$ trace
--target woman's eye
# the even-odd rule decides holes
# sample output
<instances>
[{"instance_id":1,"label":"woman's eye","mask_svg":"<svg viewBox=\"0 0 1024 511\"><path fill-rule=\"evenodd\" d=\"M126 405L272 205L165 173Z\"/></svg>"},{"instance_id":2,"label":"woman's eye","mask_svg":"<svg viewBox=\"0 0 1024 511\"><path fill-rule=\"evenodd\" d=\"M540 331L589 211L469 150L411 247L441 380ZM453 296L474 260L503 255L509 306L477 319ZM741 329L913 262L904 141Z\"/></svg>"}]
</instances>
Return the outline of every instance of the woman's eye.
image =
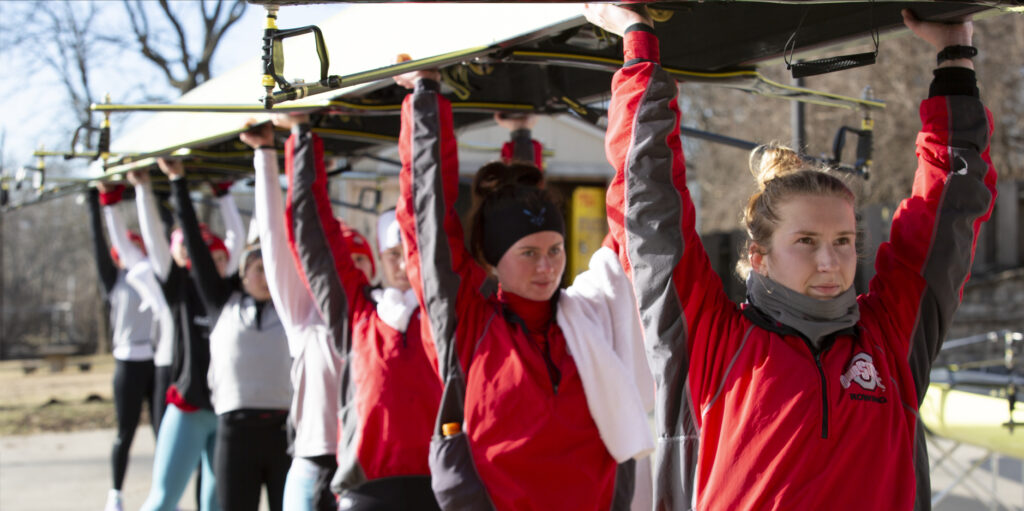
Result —
<instances>
[{"instance_id":1,"label":"woman's eye","mask_svg":"<svg viewBox=\"0 0 1024 511\"><path fill-rule=\"evenodd\" d=\"M848 245L852 243L851 239L847 237L843 237L836 240L834 244L843 246Z\"/></svg>"},{"instance_id":2,"label":"woman's eye","mask_svg":"<svg viewBox=\"0 0 1024 511\"><path fill-rule=\"evenodd\" d=\"M555 247L551 249L549 253L554 256L562 253L562 247Z\"/></svg>"},{"instance_id":3,"label":"woman's eye","mask_svg":"<svg viewBox=\"0 0 1024 511\"><path fill-rule=\"evenodd\" d=\"M526 250L522 252L522 255L526 257L533 257L536 255L536 251L532 250Z\"/></svg>"},{"instance_id":4,"label":"woman's eye","mask_svg":"<svg viewBox=\"0 0 1024 511\"><path fill-rule=\"evenodd\" d=\"M813 244L813 239L809 237L801 237L795 241L799 244Z\"/></svg>"}]
</instances>

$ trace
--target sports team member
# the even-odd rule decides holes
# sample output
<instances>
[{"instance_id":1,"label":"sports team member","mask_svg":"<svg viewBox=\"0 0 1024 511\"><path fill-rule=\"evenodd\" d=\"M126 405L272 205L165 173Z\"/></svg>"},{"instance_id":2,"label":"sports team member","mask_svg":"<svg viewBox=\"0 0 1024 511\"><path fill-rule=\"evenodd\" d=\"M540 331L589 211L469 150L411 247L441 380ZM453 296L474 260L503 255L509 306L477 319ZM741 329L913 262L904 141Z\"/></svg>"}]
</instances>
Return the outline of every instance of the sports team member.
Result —
<instances>
[{"instance_id":1,"label":"sports team member","mask_svg":"<svg viewBox=\"0 0 1024 511\"><path fill-rule=\"evenodd\" d=\"M153 478L149 495L142 509L167 511L175 509L193 471L199 463L201 484L198 489L199 509L203 511L218 509L213 464L217 419L212 409L207 376L210 358L206 309L187 268L190 264L181 229L174 231L169 247L146 170L128 173L128 177L135 187L140 229L148 250L147 255L159 281L176 326L171 384L167 391L168 406L162 420L154 456ZM227 240L233 244L244 239L240 218L232 210L235 202L227 195L219 200L221 213L228 231ZM229 248L224 241L207 232L203 235L220 274L224 275L237 259L229 257ZM231 246L237 254L242 248Z\"/></svg>"},{"instance_id":2,"label":"sports team member","mask_svg":"<svg viewBox=\"0 0 1024 511\"><path fill-rule=\"evenodd\" d=\"M210 358L208 376L210 399L217 417L214 472L217 483L217 500L222 510L256 510L259 506L261 487L266 486L269 510L277 511L282 508L284 484L291 460L288 454L286 423L291 397L290 356L283 326L271 301L259 245L248 246L240 260L240 270L225 276L220 273L208 248L191 202L184 166L182 161L159 159L159 167L170 179L176 219L181 228L191 264L190 272L204 302L213 327L209 335Z\"/></svg>"},{"instance_id":3,"label":"sports team member","mask_svg":"<svg viewBox=\"0 0 1024 511\"><path fill-rule=\"evenodd\" d=\"M430 474L427 459L431 428L436 415L441 392L432 345L424 342L418 305L404 271L399 238L386 212L378 226L378 235L387 240L380 248L385 289L371 291L368 276L353 263L355 236L345 235L345 226L334 217L328 195L322 141L312 133L308 120L300 118L291 127L291 135L285 146L285 166L288 183L286 226L296 266L304 285L312 291L313 300L337 348L346 358L341 377L338 458L338 468L331 486L339 496L339 509L368 510L425 510L438 509L430 487Z\"/></svg>"},{"instance_id":4,"label":"sports team member","mask_svg":"<svg viewBox=\"0 0 1024 511\"><path fill-rule=\"evenodd\" d=\"M289 511L324 511L337 509L337 503L329 484L337 467L338 397L343 359L333 344L325 322L320 317L311 294L297 273L290 251L284 219L284 207L281 193L273 128L269 123L241 134L240 139L254 149L255 187L255 215L258 225L268 289L286 333L292 358L291 379L294 391L291 404L289 422L294 435L292 446L293 458L284 489L284 510Z\"/></svg>"},{"instance_id":5,"label":"sports team member","mask_svg":"<svg viewBox=\"0 0 1024 511\"><path fill-rule=\"evenodd\" d=\"M143 403L148 407L152 426L155 434L157 427L153 388L154 384L153 345L155 326L152 310L143 308L143 299L130 281L129 272L152 274L144 255L141 237L128 231L114 205L121 200L123 186L115 187L99 183L96 188L88 190L88 201L96 263L103 292L110 305L110 323L112 330L112 354L115 359L113 390L117 420L117 431L111 454L111 463L113 482L105 507L106 511L119 511L123 509L121 491L127 468L130 448L139 422ZM101 217L101 204L113 247L109 248L104 237Z\"/></svg>"},{"instance_id":6,"label":"sports team member","mask_svg":"<svg viewBox=\"0 0 1024 511\"><path fill-rule=\"evenodd\" d=\"M656 468L658 509L684 509L691 505L690 477L694 475L697 509L915 509L928 509L930 498L927 457L917 410L927 388L930 366L941 345L967 279L979 225L989 217L994 200L996 175L987 151L993 122L978 97L970 54L972 24L926 23L904 10L905 23L918 36L942 51L928 98L921 103L922 130L917 138L918 163L912 194L895 212L890 239L880 247L869 292L858 297L852 285L857 260L855 199L844 183L778 147L761 148L752 155L752 168L761 186L744 211L749 240L748 302L739 308L728 300L694 229L694 207L686 186L675 83L658 64L658 44L649 19L625 9L605 5L588 7L588 19L624 37L626 63L613 80L606 149L616 173L608 194L608 212L614 236L625 246L624 266L631 270L649 353L659 386L658 430L661 447Z\"/></svg>"},{"instance_id":7,"label":"sports team member","mask_svg":"<svg viewBox=\"0 0 1024 511\"><path fill-rule=\"evenodd\" d=\"M458 163L450 103L440 94L437 71L419 71L395 78L399 84L415 90L404 100L399 148L403 164L397 213L405 245L409 278L428 317L445 387L431 445L432 486L442 509L628 509L632 491L632 470L622 470L623 478L617 481L617 463L645 456L654 448L642 400L632 373L633 357L641 359L634 318L636 313L629 284L613 251L600 249L570 288L559 290L565 266L564 225L560 210L537 185L541 178L539 170L506 173L509 179L477 179L485 196L473 216L472 253L464 247L463 231L454 208L458 189ZM499 288L487 285L491 274L496 275ZM485 261L485 266L474 261L474 252Z\"/></svg>"},{"instance_id":8,"label":"sports team member","mask_svg":"<svg viewBox=\"0 0 1024 511\"><path fill-rule=\"evenodd\" d=\"M480 167L474 178L474 205L478 205L487 188L493 188L492 179L505 180L525 180L527 185L532 180L527 176L537 177L536 169L544 170L542 152L544 147L537 141L532 139L532 129L538 119L535 114L509 116L495 114L496 123L510 131L510 140L503 145L501 153L501 164L494 163ZM653 487L650 456L646 456L620 465L619 469L627 473L617 473L617 477L630 477L629 471L635 467L633 497L629 509L649 511L652 507ZM639 351L642 333L640 329L638 317L632 317L635 343L631 347L638 351L634 356L623 357L633 362L632 372L641 395L644 410L649 413L654 410L654 381L645 357ZM601 250L610 250L614 255L619 250L610 235L606 235ZM634 299L622 301L622 306L631 311L636 307ZM544 187L543 176L537 186Z\"/></svg>"}]
</instances>

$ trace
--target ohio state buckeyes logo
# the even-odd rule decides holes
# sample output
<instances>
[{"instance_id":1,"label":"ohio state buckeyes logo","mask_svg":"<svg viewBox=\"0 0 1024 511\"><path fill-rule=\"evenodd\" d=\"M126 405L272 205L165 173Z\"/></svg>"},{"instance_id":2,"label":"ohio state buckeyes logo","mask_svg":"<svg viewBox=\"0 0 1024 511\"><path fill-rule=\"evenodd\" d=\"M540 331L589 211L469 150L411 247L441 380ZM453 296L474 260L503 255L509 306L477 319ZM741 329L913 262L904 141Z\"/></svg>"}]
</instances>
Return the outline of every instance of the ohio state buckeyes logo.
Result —
<instances>
[{"instance_id":1,"label":"ohio state buckeyes logo","mask_svg":"<svg viewBox=\"0 0 1024 511\"><path fill-rule=\"evenodd\" d=\"M877 370L874 365L871 356L866 353L859 353L853 357L845 373L839 377L841 385L844 389L849 388L852 383L856 383L865 390L873 390L877 387L883 391L887 388L881 382Z\"/></svg>"}]
</instances>

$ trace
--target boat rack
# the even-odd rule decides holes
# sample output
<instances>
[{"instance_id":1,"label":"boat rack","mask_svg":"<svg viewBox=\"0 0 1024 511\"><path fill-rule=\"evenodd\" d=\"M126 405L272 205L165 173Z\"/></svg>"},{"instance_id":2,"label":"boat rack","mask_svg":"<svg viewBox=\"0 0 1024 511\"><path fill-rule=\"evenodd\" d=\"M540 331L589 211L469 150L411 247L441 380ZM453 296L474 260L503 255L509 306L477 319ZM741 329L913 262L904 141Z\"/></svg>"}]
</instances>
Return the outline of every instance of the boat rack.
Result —
<instances>
[{"instance_id":1,"label":"boat rack","mask_svg":"<svg viewBox=\"0 0 1024 511\"><path fill-rule=\"evenodd\" d=\"M1024 357L1024 332L1000 330L944 342L942 350L945 356L966 347L990 344L992 350L1001 352L999 357L979 357L977 347L969 359L950 361L933 369L928 393L920 410L921 418L927 430L927 441L933 452L930 469L933 476L940 470L953 479L945 488L936 491L933 483L932 504L933 508L947 498L954 489L959 488L988 505L988 509L1024 509L1024 470L1020 471L1021 498L1017 506L1007 507L1005 490L1003 495L999 495L1000 463L1002 457L1012 458L1024 464L1024 441L1020 411L1016 406L1018 388L1024 385L1024 377L1020 367ZM982 449L982 454L968 463L964 463L963 448ZM988 476L976 470L984 467L988 468Z\"/></svg>"}]
</instances>

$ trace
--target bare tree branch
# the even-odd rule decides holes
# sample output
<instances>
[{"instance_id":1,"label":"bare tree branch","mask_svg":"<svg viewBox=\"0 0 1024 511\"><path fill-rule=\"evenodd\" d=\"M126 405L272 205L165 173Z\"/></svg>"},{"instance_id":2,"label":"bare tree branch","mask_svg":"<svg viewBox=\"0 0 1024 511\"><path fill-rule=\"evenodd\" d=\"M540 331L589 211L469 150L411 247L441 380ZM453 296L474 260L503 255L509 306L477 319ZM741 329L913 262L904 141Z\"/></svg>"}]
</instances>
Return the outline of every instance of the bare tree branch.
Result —
<instances>
[{"instance_id":1,"label":"bare tree branch","mask_svg":"<svg viewBox=\"0 0 1024 511\"><path fill-rule=\"evenodd\" d=\"M174 44L177 49L175 58L171 59L158 49L146 17L144 5L138 0L133 4L128 0L123 1L142 54L160 68L166 76L169 83L183 94L202 83L210 79L213 54L227 30L237 22L244 13L246 6L245 0L236 0L228 11L225 18L221 2L217 2L216 7L211 11L203 0L197 3L203 20L203 28L201 51L197 54L189 53L188 46L189 36L178 16L174 13L168 0L160 0L161 12L177 37ZM175 71L179 65L183 68L183 74L178 75Z\"/></svg>"},{"instance_id":2,"label":"bare tree branch","mask_svg":"<svg viewBox=\"0 0 1024 511\"><path fill-rule=\"evenodd\" d=\"M191 68L190 56L187 45L187 38L184 30L179 21L170 8L167 0L160 0L159 3L166 17L174 28L178 36L178 40L180 49L180 61L188 74Z\"/></svg>"},{"instance_id":3,"label":"bare tree branch","mask_svg":"<svg viewBox=\"0 0 1024 511\"><path fill-rule=\"evenodd\" d=\"M212 26L208 28L202 56L199 62L203 67L197 66L197 75L204 77L200 83L209 79L211 75L211 68L213 55L223 36L241 17L244 13L246 6L245 0L236 0L228 12L228 16L220 27ZM214 14L215 19L219 19L222 4L218 3L218 7Z\"/></svg>"},{"instance_id":4,"label":"bare tree branch","mask_svg":"<svg viewBox=\"0 0 1024 511\"><path fill-rule=\"evenodd\" d=\"M132 28L136 36L136 40L140 46L140 53L162 70L170 84L175 87L180 89L180 81L176 79L170 64L167 59L156 50L149 43L150 34L148 20L144 6L137 0L134 8L129 0L124 0L124 5L129 17Z\"/></svg>"}]
</instances>

